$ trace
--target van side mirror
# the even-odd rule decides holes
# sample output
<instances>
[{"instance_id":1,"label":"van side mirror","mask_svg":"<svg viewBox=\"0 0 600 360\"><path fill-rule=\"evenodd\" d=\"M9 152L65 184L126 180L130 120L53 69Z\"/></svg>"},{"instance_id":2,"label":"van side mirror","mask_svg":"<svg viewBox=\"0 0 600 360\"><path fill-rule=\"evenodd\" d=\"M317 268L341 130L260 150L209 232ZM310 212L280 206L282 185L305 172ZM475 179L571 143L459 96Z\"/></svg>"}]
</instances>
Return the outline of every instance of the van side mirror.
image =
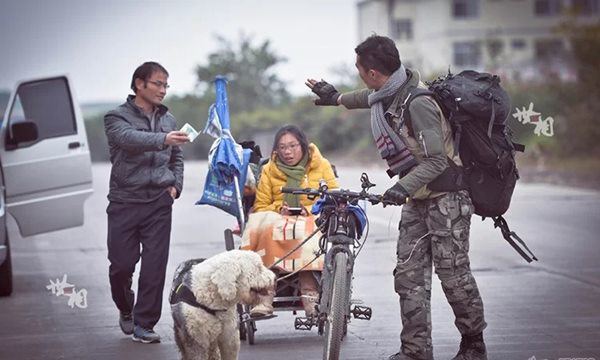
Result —
<instances>
[{"instance_id":1,"label":"van side mirror","mask_svg":"<svg viewBox=\"0 0 600 360\"><path fill-rule=\"evenodd\" d=\"M25 121L12 124L10 129L10 133L7 134L6 150L13 150L17 148L20 143L36 141L38 138L38 129L36 123L29 121Z\"/></svg>"}]
</instances>

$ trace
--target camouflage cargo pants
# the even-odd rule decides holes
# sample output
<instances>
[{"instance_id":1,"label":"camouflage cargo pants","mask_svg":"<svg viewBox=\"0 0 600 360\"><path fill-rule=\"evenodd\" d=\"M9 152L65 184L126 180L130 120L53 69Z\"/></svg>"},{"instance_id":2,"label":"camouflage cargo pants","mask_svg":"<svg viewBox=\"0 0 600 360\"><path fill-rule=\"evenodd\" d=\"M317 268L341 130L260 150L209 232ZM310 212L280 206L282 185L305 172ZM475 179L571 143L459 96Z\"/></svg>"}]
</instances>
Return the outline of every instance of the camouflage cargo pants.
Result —
<instances>
[{"instance_id":1,"label":"camouflage cargo pants","mask_svg":"<svg viewBox=\"0 0 600 360\"><path fill-rule=\"evenodd\" d=\"M397 264L394 271L395 291L399 294L403 328L401 334L402 352L418 359L433 359L431 335L431 313L430 309L432 264L441 282L443 290L455 316L455 324L462 335L470 335L480 333L486 326L483 311L483 304L474 278L471 273L468 255L470 220L474 209L467 191L460 191L447 194L434 199L411 201L403 206L399 230L399 237L397 247Z\"/></svg>"}]
</instances>

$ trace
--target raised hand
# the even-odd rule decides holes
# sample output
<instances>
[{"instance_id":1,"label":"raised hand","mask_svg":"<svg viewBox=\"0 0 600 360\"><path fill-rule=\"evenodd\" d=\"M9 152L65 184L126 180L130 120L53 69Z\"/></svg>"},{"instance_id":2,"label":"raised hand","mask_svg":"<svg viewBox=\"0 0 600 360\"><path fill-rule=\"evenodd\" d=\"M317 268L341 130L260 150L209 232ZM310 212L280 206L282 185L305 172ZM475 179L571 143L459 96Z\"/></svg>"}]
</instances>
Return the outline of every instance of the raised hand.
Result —
<instances>
[{"instance_id":1,"label":"raised hand","mask_svg":"<svg viewBox=\"0 0 600 360\"><path fill-rule=\"evenodd\" d=\"M314 100L315 105L328 105L335 106L339 105L338 101L340 96L340 94L334 86L322 80L318 82L313 79L307 79L305 83L319 98Z\"/></svg>"}]
</instances>

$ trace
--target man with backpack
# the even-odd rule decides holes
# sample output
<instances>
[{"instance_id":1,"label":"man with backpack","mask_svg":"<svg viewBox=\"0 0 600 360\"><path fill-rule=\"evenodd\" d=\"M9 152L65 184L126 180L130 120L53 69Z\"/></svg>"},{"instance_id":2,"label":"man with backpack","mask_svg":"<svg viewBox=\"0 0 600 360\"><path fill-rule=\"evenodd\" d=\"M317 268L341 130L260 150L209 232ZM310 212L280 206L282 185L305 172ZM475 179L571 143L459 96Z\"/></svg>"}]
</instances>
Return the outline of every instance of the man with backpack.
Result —
<instances>
[{"instance_id":1,"label":"man with backpack","mask_svg":"<svg viewBox=\"0 0 600 360\"><path fill-rule=\"evenodd\" d=\"M430 307L432 264L442 284L443 290L456 318L455 323L462 336L460 348L454 359L488 359L482 333L486 326L481 298L474 278L471 273L468 254L470 222L475 207L455 170L462 164L455 147L452 129L443 112L433 97L426 94L415 96L424 86L418 72L403 67L394 41L386 37L372 35L356 47L356 66L361 78L368 88L341 94L331 85L323 81L307 80L306 84L319 98L315 100L315 105L344 105L347 109L370 108L373 136L381 157L387 162L389 176L398 175L398 182L384 193L384 198L403 205L397 248L397 264L394 270L395 290L399 295L402 321L401 344L400 351L388 359L433 359Z\"/></svg>"}]
</instances>

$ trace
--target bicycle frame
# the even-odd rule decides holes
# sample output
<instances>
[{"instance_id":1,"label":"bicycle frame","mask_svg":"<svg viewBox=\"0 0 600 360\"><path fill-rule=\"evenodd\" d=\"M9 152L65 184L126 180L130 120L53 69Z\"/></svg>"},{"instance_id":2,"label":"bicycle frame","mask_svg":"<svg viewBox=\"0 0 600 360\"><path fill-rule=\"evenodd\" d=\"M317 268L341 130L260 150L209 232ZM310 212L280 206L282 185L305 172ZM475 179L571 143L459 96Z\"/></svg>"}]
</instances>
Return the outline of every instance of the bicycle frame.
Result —
<instances>
[{"instance_id":1,"label":"bicycle frame","mask_svg":"<svg viewBox=\"0 0 600 360\"><path fill-rule=\"evenodd\" d=\"M351 293L351 282L355 257L353 249L357 238L356 225L354 215L347 208L347 203L337 200L336 204L326 205L320 218L320 222L324 223L327 229L324 236L325 240L321 245L330 249L321 249L325 253L324 266L322 278L321 294L318 308L319 314L319 319L326 318L330 308L330 303L332 292L332 281L335 270L335 257L337 253L342 252L347 253L348 259L346 272L349 277L348 286L346 290L347 298L349 301ZM348 303L345 316L349 318L349 313L350 307Z\"/></svg>"}]
</instances>

